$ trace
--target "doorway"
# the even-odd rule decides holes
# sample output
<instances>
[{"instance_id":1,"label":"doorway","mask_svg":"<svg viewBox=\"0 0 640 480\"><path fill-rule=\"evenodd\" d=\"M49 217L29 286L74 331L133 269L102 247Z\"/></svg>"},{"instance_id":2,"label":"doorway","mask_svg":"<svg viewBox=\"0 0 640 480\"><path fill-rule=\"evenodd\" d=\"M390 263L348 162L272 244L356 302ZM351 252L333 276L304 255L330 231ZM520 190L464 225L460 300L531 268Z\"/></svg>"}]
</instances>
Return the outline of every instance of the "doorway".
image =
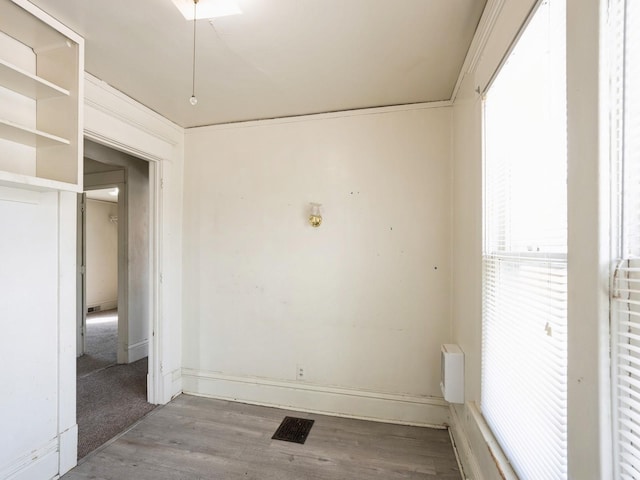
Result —
<instances>
[{"instance_id":1,"label":"doorway","mask_svg":"<svg viewBox=\"0 0 640 480\"><path fill-rule=\"evenodd\" d=\"M122 241L119 237L118 220L119 192L122 187L119 183L108 188L92 189L89 185L85 193L79 196L78 247L79 281L78 296L77 375L80 377L89 373L118 363L118 289L119 251Z\"/></svg>"},{"instance_id":2,"label":"doorway","mask_svg":"<svg viewBox=\"0 0 640 480\"><path fill-rule=\"evenodd\" d=\"M150 268L149 229L151 214L149 188L149 162L97 144L85 148L84 171L85 193L79 196L78 245L78 360L77 392L78 458L81 458L128 427L155 407L148 402L147 382L149 370L150 320Z\"/></svg>"}]
</instances>

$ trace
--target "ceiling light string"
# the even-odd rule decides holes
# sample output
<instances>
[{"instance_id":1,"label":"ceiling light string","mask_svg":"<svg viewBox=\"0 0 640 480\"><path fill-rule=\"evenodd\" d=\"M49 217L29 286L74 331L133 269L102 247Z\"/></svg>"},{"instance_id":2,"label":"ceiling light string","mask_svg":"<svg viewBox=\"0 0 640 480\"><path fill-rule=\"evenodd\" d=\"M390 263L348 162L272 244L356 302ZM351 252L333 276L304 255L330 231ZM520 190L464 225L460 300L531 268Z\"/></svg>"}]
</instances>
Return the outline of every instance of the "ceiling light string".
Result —
<instances>
[{"instance_id":1,"label":"ceiling light string","mask_svg":"<svg viewBox=\"0 0 640 480\"><path fill-rule=\"evenodd\" d=\"M196 60L196 11L197 5L199 0L193 0L194 4L193 25L193 58L192 81L192 95L189 100L191 105L195 106L198 101L195 95L195 82Z\"/></svg>"}]
</instances>

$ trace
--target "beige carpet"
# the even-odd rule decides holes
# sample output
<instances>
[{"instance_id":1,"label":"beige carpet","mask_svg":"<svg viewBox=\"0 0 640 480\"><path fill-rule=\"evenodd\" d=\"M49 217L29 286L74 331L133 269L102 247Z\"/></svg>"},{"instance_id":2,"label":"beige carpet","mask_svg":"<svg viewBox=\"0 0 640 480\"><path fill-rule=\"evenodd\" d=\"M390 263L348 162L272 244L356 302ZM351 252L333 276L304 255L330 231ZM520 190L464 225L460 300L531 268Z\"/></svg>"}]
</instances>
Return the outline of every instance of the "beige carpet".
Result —
<instances>
[{"instance_id":1,"label":"beige carpet","mask_svg":"<svg viewBox=\"0 0 640 480\"><path fill-rule=\"evenodd\" d=\"M134 423L156 407L146 402L146 377L148 370L147 357L129 365L116 365L117 331L117 312L111 311L87 316L87 353L77 359L78 376L77 386L78 460L83 457Z\"/></svg>"}]
</instances>

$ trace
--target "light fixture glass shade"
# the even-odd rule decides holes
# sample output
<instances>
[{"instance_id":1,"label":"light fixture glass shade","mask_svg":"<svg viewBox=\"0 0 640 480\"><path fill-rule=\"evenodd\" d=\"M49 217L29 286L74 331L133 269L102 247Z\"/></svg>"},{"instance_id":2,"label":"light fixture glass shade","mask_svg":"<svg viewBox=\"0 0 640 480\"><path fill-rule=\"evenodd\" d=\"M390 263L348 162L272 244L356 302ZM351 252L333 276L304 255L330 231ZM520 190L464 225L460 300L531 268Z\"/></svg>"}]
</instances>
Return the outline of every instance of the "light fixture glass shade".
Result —
<instances>
[{"instance_id":1,"label":"light fixture glass shade","mask_svg":"<svg viewBox=\"0 0 640 480\"><path fill-rule=\"evenodd\" d=\"M316 227L316 228L320 226L322 222L322 216L320 208L322 204L314 203L310 203L309 223L312 227Z\"/></svg>"}]
</instances>

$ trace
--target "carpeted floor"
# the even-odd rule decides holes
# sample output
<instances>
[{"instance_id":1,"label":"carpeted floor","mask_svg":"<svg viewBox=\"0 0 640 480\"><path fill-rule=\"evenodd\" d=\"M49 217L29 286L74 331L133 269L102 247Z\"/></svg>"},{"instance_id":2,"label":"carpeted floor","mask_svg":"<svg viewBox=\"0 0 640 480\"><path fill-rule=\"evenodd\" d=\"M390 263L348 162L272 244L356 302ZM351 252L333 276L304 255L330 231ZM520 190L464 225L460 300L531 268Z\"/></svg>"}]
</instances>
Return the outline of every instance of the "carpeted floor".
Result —
<instances>
[{"instance_id":1,"label":"carpeted floor","mask_svg":"<svg viewBox=\"0 0 640 480\"><path fill-rule=\"evenodd\" d=\"M83 457L134 423L156 407L146 402L146 377L148 370L147 358L125 365L116 365L117 331L117 312L109 311L90 315L87 319L87 353L77 359L77 403L78 439L78 459Z\"/></svg>"},{"instance_id":2,"label":"carpeted floor","mask_svg":"<svg viewBox=\"0 0 640 480\"><path fill-rule=\"evenodd\" d=\"M111 310L103 312L89 313L87 316L87 326L86 349L85 354L78 358L77 365L77 376L80 377L105 367L116 364L117 340L117 310Z\"/></svg>"}]
</instances>

